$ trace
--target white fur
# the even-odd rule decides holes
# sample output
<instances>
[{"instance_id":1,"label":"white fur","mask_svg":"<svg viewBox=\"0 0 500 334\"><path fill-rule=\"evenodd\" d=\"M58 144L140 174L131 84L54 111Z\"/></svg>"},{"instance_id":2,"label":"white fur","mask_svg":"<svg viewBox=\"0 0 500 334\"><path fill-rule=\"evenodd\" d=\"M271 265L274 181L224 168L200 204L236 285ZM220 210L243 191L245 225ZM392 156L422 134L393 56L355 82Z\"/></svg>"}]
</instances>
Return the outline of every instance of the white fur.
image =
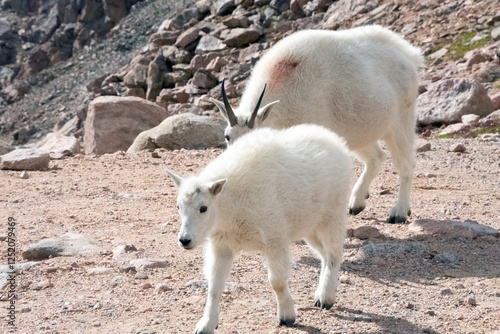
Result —
<instances>
[{"instance_id":1,"label":"white fur","mask_svg":"<svg viewBox=\"0 0 500 334\"><path fill-rule=\"evenodd\" d=\"M338 272L341 263L346 224L346 209L348 202L349 184L352 165L347 149L339 137L324 127L303 124L283 130L263 128L251 132L242 137L208 165L199 175L185 179L166 170L179 187L178 204L182 225L179 235L180 244L190 250L208 239L205 273L208 280L208 298L203 316L196 328L196 333L212 333L217 326L220 298L235 255L241 251L261 251L267 260L270 282L276 294L278 305L278 315L281 324L292 325L295 319L293 301L288 288L288 279L290 271L289 243L303 238L322 258L322 267L319 285L315 295L316 305L325 308L330 308L335 301ZM206 212L200 212L200 207L206 207Z\"/></svg>"},{"instance_id":2,"label":"white fur","mask_svg":"<svg viewBox=\"0 0 500 334\"><path fill-rule=\"evenodd\" d=\"M394 33L379 26L365 26L348 30L338 31L306 30L295 33L283 39L270 49L256 65L248 82L239 107L233 111L239 122L232 128L229 124L225 132L232 142L250 130L246 124L266 83L267 89L262 102L263 108L258 112L255 127L284 128L303 123L313 123L325 126L344 138L348 146L365 164L365 170L354 187L349 206L354 215L364 209L370 183L377 174L386 157L378 142L383 139L392 155L395 167L400 175L400 189L397 203L391 211L389 222L405 222L410 209L410 192L415 162L413 145L415 125L415 103L418 93L418 67L423 66L423 59L419 49L414 47ZM284 69L284 77L277 78L276 65L285 62L298 62L297 67ZM223 115L227 118L224 104L216 102ZM273 107L267 105L276 100L281 101Z\"/></svg>"}]
</instances>

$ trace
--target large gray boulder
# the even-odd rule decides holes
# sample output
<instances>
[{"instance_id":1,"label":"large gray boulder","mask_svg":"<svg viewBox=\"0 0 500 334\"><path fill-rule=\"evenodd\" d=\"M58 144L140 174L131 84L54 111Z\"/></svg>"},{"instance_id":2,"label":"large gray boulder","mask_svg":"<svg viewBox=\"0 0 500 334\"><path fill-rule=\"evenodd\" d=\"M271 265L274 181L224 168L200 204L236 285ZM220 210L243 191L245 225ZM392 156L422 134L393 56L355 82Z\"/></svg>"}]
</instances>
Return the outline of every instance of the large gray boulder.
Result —
<instances>
[{"instance_id":1,"label":"large gray boulder","mask_svg":"<svg viewBox=\"0 0 500 334\"><path fill-rule=\"evenodd\" d=\"M97 98L89 104L89 109L85 125L84 146L85 154L99 154L112 153L122 150L126 150L131 145L138 134L159 124L167 117L167 111L163 108L152 102L136 97L132 97L102 96Z\"/></svg>"},{"instance_id":2,"label":"large gray boulder","mask_svg":"<svg viewBox=\"0 0 500 334\"><path fill-rule=\"evenodd\" d=\"M417 118L419 125L427 125L435 123L451 124L460 122L463 115L470 114L475 114L481 117L486 116L493 111L492 103L485 89L478 80L468 79L445 79L431 86L428 91L420 95L417 100Z\"/></svg>"},{"instance_id":3,"label":"large gray boulder","mask_svg":"<svg viewBox=\"0 0 500 334\"><path fill-rule=\"evenodd\" d=\"M48 152L38 149L17 149L6 154L0 157L0 169L21 170L43 170L48 169L50 158Z\"/></svg>"},{"instance_id":4,"label":"large gray boulder","mask_svg":"<svg viewBox=\"0 0 500 334\"><path fill-rule=\"evenodd\" d=\"M215 117L201 116L190 113L185 114L175 115L168 118L155 128L145 131L138 135L134 142L127 151L129 153L138 152L142 150L153 150L157 148L163 148L171 150L179 149L183 148L188 149L204 149L212 147L225 147L224 131L227 122Z\"/></svg>"}]
</instances>

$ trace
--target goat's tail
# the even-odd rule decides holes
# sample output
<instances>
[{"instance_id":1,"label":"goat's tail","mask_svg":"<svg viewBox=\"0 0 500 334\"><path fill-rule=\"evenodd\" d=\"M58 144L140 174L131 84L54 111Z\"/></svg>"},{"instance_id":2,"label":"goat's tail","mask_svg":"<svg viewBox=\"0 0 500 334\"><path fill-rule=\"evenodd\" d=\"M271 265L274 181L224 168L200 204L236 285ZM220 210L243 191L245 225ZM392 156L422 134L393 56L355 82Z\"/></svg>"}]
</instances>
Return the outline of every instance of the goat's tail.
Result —
<instances>
[{"instance_id":1,"label":"goat's tail","mask_svg":"<svg viewBox=\"0 0 500 334\"><path fill-rule=\"evenodd\" d=\"M420 48L414 46L397 34L389 30L378 25L369 25L363 27L367 35L372 39L378 39L389 46L395 47L407 57L414 65L417 68L425 67L424 58L420 49Z\"/></svg>"}]
</instances>

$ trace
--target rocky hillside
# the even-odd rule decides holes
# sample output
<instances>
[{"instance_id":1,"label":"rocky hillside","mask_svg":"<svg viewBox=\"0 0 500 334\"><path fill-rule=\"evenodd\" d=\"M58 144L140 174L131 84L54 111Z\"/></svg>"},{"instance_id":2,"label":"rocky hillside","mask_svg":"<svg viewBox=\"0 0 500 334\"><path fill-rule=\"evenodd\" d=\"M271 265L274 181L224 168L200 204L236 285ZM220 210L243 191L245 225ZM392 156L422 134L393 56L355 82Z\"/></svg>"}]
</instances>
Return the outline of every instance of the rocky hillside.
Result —
<instances>
[{"instance_id":1,"label":"rocky hillside","mask_svg":"<svg viewBox=\"0 0 500 334\"><path fill-rule=\"evenodd\" d=\"M220 98L219 81L226 77L228 97L236 99L240 96L253 65L268 48L285 36L302 29L341 29L370 24L381 24L402 35L413 44L421 48L426 57L427 67L421 70L421 96L419 100L418 121L422 130L455 123L444 135L466 132L478 133L478 128L487 128L486 132L498 131L495 115L483 118L500 108L500 3L495 0L474 1L466 0L433 1L347 0L291 0L232 0L170 1L100 0L74 1L70 0L30 1L28 7L22 0L3 0L0 22L0 107L0 136L7 145L21 145L39 140L56 126L65 129L65 133L81 137L89 101L101 95L136 96L158 103L170 115L187 112L198 114L212 114L216 112L208 97ZM478 114L462 122L461 115Z\"/></svg>"}]
</instances>

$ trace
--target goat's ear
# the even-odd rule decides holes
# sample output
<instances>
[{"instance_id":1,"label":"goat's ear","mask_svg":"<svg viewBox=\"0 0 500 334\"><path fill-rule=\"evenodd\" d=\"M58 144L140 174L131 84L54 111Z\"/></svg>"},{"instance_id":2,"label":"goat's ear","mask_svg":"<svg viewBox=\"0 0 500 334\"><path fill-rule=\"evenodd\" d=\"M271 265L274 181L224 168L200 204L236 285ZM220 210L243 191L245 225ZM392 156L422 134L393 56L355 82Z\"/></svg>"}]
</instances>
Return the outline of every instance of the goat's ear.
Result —
<instances>
[{"instance_id":1,"label":"goat's ear","mask_svg":"<svg viewBox=\"0 0 500 334\"><path fill-rule=\"evenodd\" d=\"M271 109L271 107L279 102L279 100L277 100L272 102L271 102L259 109L258 113L257 114L257 119L259 119L260 124L267 118Z\"/></svg>"},{"instance_id":2,"label":"goat's ear","mask_svg":"<svg viewBox=\"0 0 500 334\"><path fill-rule=\"evenodd\" d=\"M225 118L228 123L230 123L229 117L228 117L226 109L223 102L217 100L213 98L210 98L210 101L216 105L224 118Z\"/></svg>"},{"instance_id":3,"label":"goat's ear","mask_svg":"<svg viewBox=\"0 0 500 334\"><path fill-rule=\"evenodd\" d=\"M184 180L183 178L176 174L172 172L167 169L165 169L166 174L172 179L177 186L178 187L180 187Z\"/></svg>"},{"instance_id":4,"label":"goat's ear","mask_svg":"<svg viewBox=\"0 0 500 334\"><path fill-rule=\"evenodd\" d=\"M223 187L227 180L228 179L221 179L212 183L209 188L210 193L214 196L220 193Z\"/></svg>"}]
</instances>

